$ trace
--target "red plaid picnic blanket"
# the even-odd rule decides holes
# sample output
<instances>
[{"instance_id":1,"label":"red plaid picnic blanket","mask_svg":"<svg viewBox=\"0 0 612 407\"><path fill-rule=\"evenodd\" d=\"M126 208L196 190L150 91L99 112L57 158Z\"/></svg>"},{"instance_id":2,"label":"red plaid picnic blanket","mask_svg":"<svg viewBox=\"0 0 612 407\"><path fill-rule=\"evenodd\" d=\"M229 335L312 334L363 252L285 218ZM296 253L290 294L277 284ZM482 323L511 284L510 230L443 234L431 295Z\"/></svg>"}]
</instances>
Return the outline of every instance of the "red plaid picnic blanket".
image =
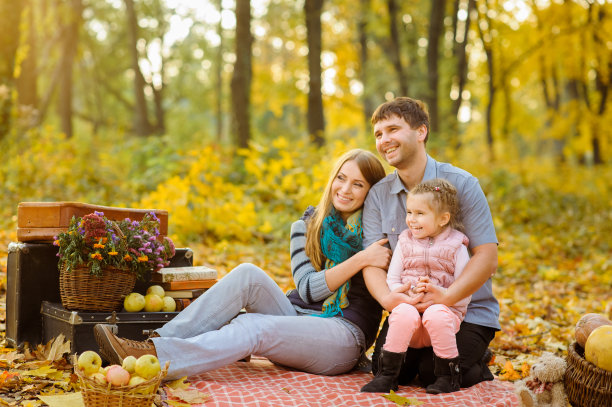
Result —
<instances>
[{"instance_id":1,"label":"red plaid picnic blanket","mask_svg":"<svg viewBox=\"0 0 612 407\"><path fill-rule=\"evenodd\" d=\"M190 382L202 392L210 394L210 398L200 406L211 407L246 406L250 407L309 406L333 407L344 406L348 407L365 406L397 406L397 404L375 393L362 393L358 390L372 379L372 375L360 372L356 372L335 376L321 376L291 370L272 364L266 359L253 357L249 363L237 362L223 368L187 378ZM421 407L474 407L478 406L511 407L520 405L517 397L514 393L512 383L496 380L481 383L461 391L442 395L431 395L426 393L424 389L414 386L400 386L397 394L404 397L414 398L422 402Z\"/></svg>"}]
</instances>

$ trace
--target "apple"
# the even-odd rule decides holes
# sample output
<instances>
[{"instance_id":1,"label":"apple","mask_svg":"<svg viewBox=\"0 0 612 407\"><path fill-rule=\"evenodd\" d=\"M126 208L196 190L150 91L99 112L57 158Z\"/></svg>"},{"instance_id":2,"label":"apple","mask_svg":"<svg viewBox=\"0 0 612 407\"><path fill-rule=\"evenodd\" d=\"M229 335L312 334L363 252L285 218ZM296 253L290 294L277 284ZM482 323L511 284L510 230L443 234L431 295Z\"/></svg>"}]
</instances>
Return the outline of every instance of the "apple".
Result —
<instances>
[{"instance_id":1,"label":"apple","mask_svg":"<svg viewBox=\"0 0 612 407\"><path fill-rule=\"evenodd\" d=\"M158 374L161 370L160 363L156 356L148 354L150 355L144 355L138 358L135 367L135 371L136 375L140 376L146 379L150 379Z\"/></svg>"},{"instance_id":2,"label":"apple","mask_svg":"<svg viewBox=\"0 0 612 407\"><path fill-rule=\"evenodd\" d=\"M114 386L123 386L128 384L130 379L130 373L119 365L111 365L107 372L106 376L106 380Z\"/></svg>"},{"instance_id":3,"label":"apple","mask_svg":"<svg viewBox=\"0 0 612 407\"><path fill-rule=\"evenodd\" d=\"M148 312L158 312L162 310L164 304L163 301L162 297L156 294L147 294L145 297L145 305L144 310Z\"/></svg>"},{"instance_id":4,"label":"apple","mask_svg":"<svg viewBox=\"0 0 612 407\"><path fill-rule=\"evenodd\" d=\"M162 311L167 312L174 312L176 309L176 303L173 297L165 296L163 298L163 304Z\"/></svg>"},{"instance_id":5,"label":"apple","mask_svg":"<svg viewBox=\"0 0 612 407\"><path fill-rule=\"evenodd\" d=\"M144 378L136 375L132 375L130 379L128 385L131 386L138 385L148 380Z\"/></svg>"},{"instance_id":6,"label":"apple","mask_svg":"<svg viewBox=\"0 0 612 407\"><path fill-rule=\"evenodd\" d=\"M146 294L155 294L161 297L162 299L165 295L165 292L163 288L159 285L153 285L147 288Z\"/></svg>"},{"instance_id":7,"label":"apple","mask_svg":"<svg viewBox=\"0 0 612 407\"><path fill-rule=\"evenodd\" d=\"M87 375L93 374L98 372L101 366L102 362L101 358L96 352L92 351L85 351L78 357L77 362L79 368Z\"/></svg>"},{"instance_id":8,"label":"apple","mask_svg":"<svg viewBox=\"0 0 612 407\"><path fill-rule=\"evenodd\" d=\"M89 377L97 383L99 384L106 385L107 383L106 378L104 374L100 372L96 372L89 376Z\"/></svg>"},{"instance_id":9,"label":"apple","mask_svg":"<svg viewBox=\"0 0 612 407\"><path fill-rule=\"evenodd\" d=\"M122 367L126 370L131 374L135 373L134 372L135 366L137 360L135 356L130 355L123 359Z\"/></svg>"},{"instance_id":10,"label":"apple","mask_svg":"<svg viewBox=\"0 0 612 407\"><path fill-rule=\"evenodd\" d=\"M128 294L124 300L124 307L127 312L138 312L145 308L145 298L142 294L135 292L131 292L133 293Z\"/></svg>"}]
</instances>

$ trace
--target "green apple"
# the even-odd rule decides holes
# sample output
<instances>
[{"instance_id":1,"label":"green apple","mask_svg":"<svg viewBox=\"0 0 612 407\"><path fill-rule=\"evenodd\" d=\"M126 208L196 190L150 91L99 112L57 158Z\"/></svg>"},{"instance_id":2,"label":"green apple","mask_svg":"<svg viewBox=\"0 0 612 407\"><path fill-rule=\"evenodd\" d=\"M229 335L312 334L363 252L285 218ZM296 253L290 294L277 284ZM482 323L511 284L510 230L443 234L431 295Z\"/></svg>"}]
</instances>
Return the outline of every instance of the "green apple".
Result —
<instances>
[{"instance_id":1,"label":"green apple","mask_svg":"<svg viewBox=\"0 0 612 407\"><path fill-rule=\"evenodd\" d=\"M173 297L165 296L163 298L163 304L162 311L167 312L174 312L176 309L176 303Z\"/></svg>"},{"instance_id":2,"label":"green apple","mask_svg":"<svg viewBox=\"0 0 612 407\"><path fill-rule=\"evenodd\" d=\"M147 288L146 294L155 294L162 298L165 296L165 292L163 288L159 285L153 285Z\"/></svg>"},{"instance_id":3,"label":"green apple","mask_svg":"<svg viewBox=\"0 0 612 407\"><path fill-rule=\"evenodd\" d=\"M100 372L96 372L89 376L89 377L97 383L99 384L106 385L107 383L106 378L104 374Z\"/></svg>"},{"instance_id":4,"label":"green apple","mask_svg":"<svg viewBox=\"0 0 612 407\"><path fill-rule=\"evenodd\" d=\"M135 370L135 366L137 359L137 358L131 355L124 358L122 365L122 367L126 370L131 374L133 374Z\"/></svg>"},{"instance_id":5,"label":"green apple","mask_svg":"<svg viewBox=\"0 0 612 407\"><path fill-rule=\"evenodd\" d=\"M124 300L124 307L127 312L138 312L145 308L145 298L142 294L135 292L131 292L133 293L128 294Z\"/></svg>"},{"instance_id":6,"label":"green apple","mask_svg":"<svg viewBox=\"0 0 612 407\"><path fill-rule=\"evenodd\" d=\"M136 375L132 375L128 384L130 386L132 386L140 384L148 380Z\"/></svg>"},{"instance_id":7,"label":"green apple","mask_svg":"<svg viewBox=\"0 0 612 407\"><path fill-rule=\"evenodd\" d=\"M164 304L163 301L162 297L156 294L148 294L144 297L145 299L145 305L144 310L148 312L158 312L162 310Z\"/></svg>"},{"instance_id":8,"label":"green apple","mask_svg":"<svg viewBox=\"0 0 612 407\"><path fill-rule=\"evenodd\" d=\"M136 375L140 376L146 379L149 379L157 375L161 370L160 363L156 356L152 355L144 355L139 357L136 363L135 367L135 371Z\"/></svg>"},{"instance_id":9,"label":"green apple","mask_svg":"<svg viewBox=\"0 0 612 407\"><path fill-rule=\"evenodd\" d=\"M87 375L93 374L98 372L101 366L102 362L101 358L96 352L92 351L85 351L78 357L77 362L78 367Z\"/></svg>"}]
</instances>

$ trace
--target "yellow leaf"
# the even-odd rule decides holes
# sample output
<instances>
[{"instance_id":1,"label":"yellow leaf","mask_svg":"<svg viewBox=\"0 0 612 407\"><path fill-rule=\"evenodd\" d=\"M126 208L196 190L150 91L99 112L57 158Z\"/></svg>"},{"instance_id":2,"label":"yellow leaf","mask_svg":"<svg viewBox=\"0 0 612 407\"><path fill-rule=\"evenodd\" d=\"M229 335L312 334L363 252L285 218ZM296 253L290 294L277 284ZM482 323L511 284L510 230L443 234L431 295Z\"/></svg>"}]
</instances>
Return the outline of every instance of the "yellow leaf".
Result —
<instances>
[{"instance_id":1,"label":"yellow leaf","mask_svg":"<svg viewBox=\"0 0 612 407\"><path fill-rule=\"evenodd\" d=\"M50 407L83 407L84 405L82 395L79 391L74 393L68 393L64 395L51 395L43 396L41 395L37 397Z\"/></svg>"},{"instance_id":2,"label":"yellow leaf","mask_svg":"<svg viewBox=\"0 0 612 407\"><path fill-rule=\"evenodd\" d=\"M182 401L171 400L167 400L166 403L168 403L168 405L175 407L191 407L191 404L182 402Z\"/></svg>"},{"instance_id":3,"label":"yellow leaf","mask_svg":"<svg viewBox=\"0 0 612 407\"><path fill-rule=\"evenodd\" d=\"M181 378L167 383L164 385L173 389L188 389L190 385L184 381L188 378L185 376Z\"/></svg>"},{"instance_id":4,"label":"yellow leaf","mask_svg":"<svg viewBox=\"0 0 612 407\"><path fill-rule=\"evenodd\" d=\"M166 388L169 397L177 398L181 401L193 404L198 404L205 403L210 397L210 395L206 393L203 393L196 389L190 390L182 389L178 389Z\"/></svg>"},{"instance_id":5,"label":"yellow leaf","mask_svg":"<svg viewBox=\"0 0 612 407\"><path fill-rule=\"evenodd\" d=\"M420 405L424 403L415 398L408 398L398 395L392 390L391 390L389 394L385 394L381 396L393 402L397 405L401 406L408 405Z\"/></svg>"},{"instance_id":6,"label":"yellow leaf","mask_svg":"<svg viewBox=\"0 0 612 407\"><path fill-rule=\"evenodd\" d=\"M29 376L44 377L46 378L52 376L56 376L53 374L58 373L58 370L53 368L49 365L45 365L38 368L38 369L22 371L20 372L22 376Z\"/></svg>"}]
</instances>

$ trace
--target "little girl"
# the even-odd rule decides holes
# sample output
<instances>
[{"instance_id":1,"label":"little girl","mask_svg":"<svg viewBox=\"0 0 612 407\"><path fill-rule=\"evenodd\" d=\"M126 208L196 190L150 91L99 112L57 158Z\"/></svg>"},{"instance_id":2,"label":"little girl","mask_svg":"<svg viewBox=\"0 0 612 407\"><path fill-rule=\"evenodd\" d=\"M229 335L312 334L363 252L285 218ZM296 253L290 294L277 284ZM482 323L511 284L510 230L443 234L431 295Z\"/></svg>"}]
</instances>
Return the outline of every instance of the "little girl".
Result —
<instances>
[{"instance_id":1,"label":"little girl","mask_svg":"<svg viewBox=\"0 0 612 407\"><path fill-rule=\"evenodd\" d=\"M406 294L412 297L420 294L424 289L425 284L429 282L444 289L449 287L461 273L469 259L467 237L456 229L460 226L457 220L458 202L456 189L448 182L442 179L434 179L419 184L408 193L406 204L407 211L406 222L408 228L401 233L388 270L387 282L391 291L400 287L408 287ZM460 390L460 377L459 356L455 336L465 315L470 296L449 307L441 304L432 304L421 315L413 305L403 303L394 308L389 318L389 328L379 361L381 365L375 378L360 390L367 392L387 392L397 389L397 381L408 347L417 348L432 346L435 356L434 372L437 380L426 388L426 392L434 394L454 392Z\"/></svg>"}]
</instances>

